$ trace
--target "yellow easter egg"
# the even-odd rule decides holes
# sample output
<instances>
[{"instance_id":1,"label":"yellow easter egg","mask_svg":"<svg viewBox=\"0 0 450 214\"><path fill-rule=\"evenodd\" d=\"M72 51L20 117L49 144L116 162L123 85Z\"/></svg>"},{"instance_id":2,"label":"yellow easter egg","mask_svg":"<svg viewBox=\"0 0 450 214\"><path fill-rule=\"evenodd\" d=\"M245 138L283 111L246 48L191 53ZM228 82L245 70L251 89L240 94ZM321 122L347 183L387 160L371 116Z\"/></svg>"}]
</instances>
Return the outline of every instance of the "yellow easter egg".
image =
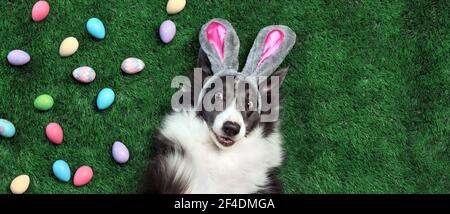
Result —
<instances>
[{"instance_id":1,"label":"yellow easter egg","mask_svg":"<svg viewBox=\"0 0 450 214\"><path fill-rule=\"evenodd\" d=\"M23 194L28 188L30 183L30 179L28 175L20 175L13 180L10 185L10 189L13 194Z\"/></svg>"},{"instance_id":2,"label":"yellow easter egg","mask_svg":"<svg viewBox=\"0 0 450 214\"><path fill-rule=\"evenodd\" d=\"M169 0L167 4L166 10L168 14L174 14L178 13L183 10L186 4L186 0Z\"/></svg>"},{"instance_id":3,"label":"yellow easter egg","mask_svg":"<svg viewBox=\"0 0 450 214\"><path fill-rule=\"evenodd\" d=\"M67 37L69 38L64 39L60 46L59 51L60 56L65 57L71 56L72 55L78 50L79 44L79 43L76 38L72 37Z\"/></svg>"}]
</instances>

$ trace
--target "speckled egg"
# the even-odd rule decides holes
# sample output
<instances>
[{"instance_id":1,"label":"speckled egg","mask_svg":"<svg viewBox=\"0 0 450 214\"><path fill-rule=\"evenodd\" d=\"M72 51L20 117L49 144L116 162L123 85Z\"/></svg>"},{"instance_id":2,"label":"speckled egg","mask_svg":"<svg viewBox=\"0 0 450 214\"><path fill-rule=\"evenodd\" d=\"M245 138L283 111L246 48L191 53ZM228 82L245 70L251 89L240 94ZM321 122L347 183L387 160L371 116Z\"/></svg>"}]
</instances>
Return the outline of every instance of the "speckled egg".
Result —
<instances>
[{"instance_id":1,"label":"speckled egg","mask_svg":"<svg viewBox=\"0 0 450 214\"><path fill-rule=\"evenodd\" d=\"M94 70L91 67L85 66L75 69L72 73L73 77L78 81L82 83L89 83L95 80L96 74Z\"/></svg>"},{"instance_id":2,"label":"speckled egg","mask_svg":"<svg viewBox=\"0 0 450 214\"><path fill-rule=\"evenodd\" d=\"M131 57L124 60L121 65L121 68L124 73L131 74L135 74L143 70L145 66L145 64L141 59Z\"/></svg>"},{"instance_id":3,"label":"speckled egg","mask_svg":"<svg viewBox=\"0 0 450 214\"><path fill-rule=\"evenodd\" d=\"M9 121L5 119L0 119L0 136L4 137L5 138L10 138L14 136L16 131L16 130L13 124Z\"/></svg>"}]
</instances>

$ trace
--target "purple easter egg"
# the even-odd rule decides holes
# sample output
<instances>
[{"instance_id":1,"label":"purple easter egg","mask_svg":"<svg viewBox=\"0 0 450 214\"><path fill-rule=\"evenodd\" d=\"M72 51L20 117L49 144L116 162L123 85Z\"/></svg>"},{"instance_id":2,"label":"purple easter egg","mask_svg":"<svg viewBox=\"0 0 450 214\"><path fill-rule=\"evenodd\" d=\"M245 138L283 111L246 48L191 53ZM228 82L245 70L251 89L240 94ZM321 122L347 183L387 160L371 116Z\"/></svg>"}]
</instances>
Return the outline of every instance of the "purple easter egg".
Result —
<instances>
[{"instance_id":1,"label":"purple easter egg","mask_svg":"<svg viewBox=\"0 0 450 214\"><path fill-rule=\"evenodd\" d=\"M160 37L163 42L167 44L167 43L171 42L174 37L176 33L176 27L175 23L170 20L167 20L163 22L160 27L159 30Z\"/></svg>"},{"instance_id":2,"label":"purple easter egg","mask_svg":"<svg viewBox=\"0 0 450 214\"><path fill-rule=\"evenodd\" d=\"M7 57L8 61L11 65L20 66L27 64L30 60L31 58L29 54L24 51L20 50L12 50L12 51L8 53Z\"/></svg>"},{"instance_id":3,"label":"purple easter egg","mask_svg":"<svg viewBox=\"0 0 450 214\"><path fill-rule=\"evenodd\" d=\"M118 163L122 164L126 163L129 159L129 152L127 148L122 142L118 141L117 141L113 144L112 149L112 155L114 160Z\"/></svg>"}]
</instances>

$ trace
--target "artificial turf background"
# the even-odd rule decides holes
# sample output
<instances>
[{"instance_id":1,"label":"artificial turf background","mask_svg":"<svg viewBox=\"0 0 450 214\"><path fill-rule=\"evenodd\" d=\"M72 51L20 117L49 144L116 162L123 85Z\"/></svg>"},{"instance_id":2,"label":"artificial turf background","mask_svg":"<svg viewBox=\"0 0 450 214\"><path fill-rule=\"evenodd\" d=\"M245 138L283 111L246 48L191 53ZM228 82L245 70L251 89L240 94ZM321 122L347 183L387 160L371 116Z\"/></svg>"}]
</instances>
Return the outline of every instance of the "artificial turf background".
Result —
<instances>
[{"instance_id":1,"label":"artificial turf background","mask_svg":"<svg viewBox=\"0 0 450 214\"><path fill-rule=\"evenodd\" d=\"M298 42L283 64L290 66L290 72L282 88L284 95L282 118L282 131L285 138L286 161L280 172L286 193L450 193L449 139L450 133L450 1L286 1L252 0L246 1L188 0L187 7L179 14L170 16L165 13L166 1L128 1L49 0L52 12L43 23L34 23L31 19L31 9L35 1L5 0L0 5L0 56L4 57L0 64L0 116L14 123L18 132L13 139L0 139L0 193L9 193L9 185L14 176L27 173L32 178L29 193L132 193L137 191L141 173L147 163L151 136L170 107L171 94L176 90L170 88L170 82L174 76L186 73L194 68L199 47L198 32L201 26L211 18L220 17L227 19L233 24L241 40L241 67L258 31L266 25L281 24L290 26L297 34ZM96 174L90 184L80 188L57 181L51 171L51 164L58 159L64 159L70 164L73 173L80 165L91 165ZM94 103L96 95L102 87L113 87L117 96L115 103L108 111L96 112ZM106 39L98 42L89 37L85 29L85 22L91 17L98 17L104 22L107 32ZM128 164L121 166L111 160L111 144L118 139L128 146L132 156ZM92 66L98 74L96 80L88 85L80 85L70 76L73 70L81 65ZM122 60L131 56L138 57L147 64L143 73L132 76L123 75L120 70ZM65 132L63 145L53 146L44 136L44 126L53 121L60 123ZM167 45L161 44L157 33L160 23L169 18L177 24L177 34L173 42ZM31 54L33 60L25 67L10 67L5 58L11 49L22 49ZM80 41L80 47L76 54L68 58L59 57L58 51L61 40L72 35ZM34 98L46 92L55 98L55 106L49 112L40 112L33 108Z\"/></svg>"}]
</instances>

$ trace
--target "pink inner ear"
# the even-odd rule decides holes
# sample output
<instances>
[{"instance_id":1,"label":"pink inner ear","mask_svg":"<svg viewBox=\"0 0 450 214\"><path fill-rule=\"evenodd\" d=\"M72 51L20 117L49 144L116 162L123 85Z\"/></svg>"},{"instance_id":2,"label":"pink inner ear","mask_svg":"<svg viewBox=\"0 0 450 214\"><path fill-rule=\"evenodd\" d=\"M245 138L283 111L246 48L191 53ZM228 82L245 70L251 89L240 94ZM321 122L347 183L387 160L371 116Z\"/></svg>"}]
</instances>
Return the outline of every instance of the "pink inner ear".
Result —
<instances>
[{"instance_id":1,"label":"pink inner ear","mask_svg":"<svg viewBox=\"0 0 450 214\"><path fill-rule=\"evenodd\" d=\"M272 30L268 35L266 38L264 45L264 50L262 56L262 57L258 63L257 66L258 67L267 59L273 55L280 47L283 41L284 37L284 33L280 30Z\"/></svg>"},{"instance_id":2,"label":"pink inner ear","mask_svg":"<svg viewBox=\"0 0 450 214\"><path fill-rule=\"evenodd\" d=\"M224 61L224 41L227 34L227 30L225 26L217 22L212 22L207 28L207 33L206 31L208 41L214 46L217 53L222 62Z\"/></svg>"}]
</instances>

